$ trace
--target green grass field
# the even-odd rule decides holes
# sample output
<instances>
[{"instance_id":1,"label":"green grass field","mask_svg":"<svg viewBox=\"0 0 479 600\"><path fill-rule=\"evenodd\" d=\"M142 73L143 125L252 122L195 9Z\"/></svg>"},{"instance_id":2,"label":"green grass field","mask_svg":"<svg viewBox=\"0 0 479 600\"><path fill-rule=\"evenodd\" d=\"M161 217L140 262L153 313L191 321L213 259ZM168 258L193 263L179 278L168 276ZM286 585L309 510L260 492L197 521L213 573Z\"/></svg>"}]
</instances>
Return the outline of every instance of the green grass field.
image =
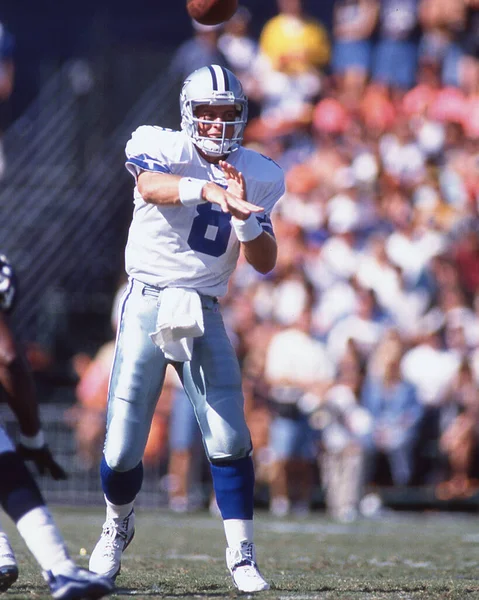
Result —
<instances>
[{"instance_id":1,"label":"green grass field","mask_svg":"<svg viewBox=\"0 0 479 600\"><path fill-rule=\"evenodd\" d=\"M256 538L260 567L274 589L256 595L263 600L292 598L299 600L330 599L346 600L479 599L479 518L473 515L392 513L381 519L345 525L335 523L320 512L305 520L278 520L259 510L256 519ZM114 597L133 596L137 598L198 599L231 598L237 596L226 569L224 557L225 543L221 521L204 513L191 516L178 516L163 510L154 511L138 508L137 513L137 529L135 538L125 554ZM87 566L89 554L95 543L103 521L103 509L54 508L52 510L67 541L72 555L80 565ZM12 525L3 517L2 522L10 536L20 564L21 573L18 582L3 596L7 599L27 599L50 598L38 568Z\"/></svg>"}]
</instances>

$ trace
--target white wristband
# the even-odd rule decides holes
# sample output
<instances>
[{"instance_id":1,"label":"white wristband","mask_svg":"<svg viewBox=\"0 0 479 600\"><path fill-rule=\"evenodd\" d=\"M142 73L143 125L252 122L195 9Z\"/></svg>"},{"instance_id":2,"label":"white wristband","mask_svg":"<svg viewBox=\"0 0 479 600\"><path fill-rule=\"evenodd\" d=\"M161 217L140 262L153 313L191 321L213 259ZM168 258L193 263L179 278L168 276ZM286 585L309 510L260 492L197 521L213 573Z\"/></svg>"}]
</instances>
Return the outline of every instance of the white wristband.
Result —
<instances>
[{"instance_id":1,"label":"white wristband","mask_svg":"<svg viewBox=\"0 0 479 600\"><path fill-rule=\"evenodd\" d=\"M202 192L204 185L209 182L204 180L187 177L182 177L179 182L179 197L180 201L183 205L188 207L195 206L206 201L202 199Z\"/></svg>"},{"instance_id":2,"label":"white wristband","mask_svg":"<svg viewBox=\"0 0 479 600\"><path fill-rule=\"evenodd\" d=\"M20 444L29 449L37 449L41 448L45 445L45 441L44 432L40 429L36 435L32 436L25 436L24 434L20 434L19 438Z\"/></svg>"},{"instance_id":3,"label":"white wristband","mask_svg":"<svg viewBox=\"0 0 479 600\"><path fill-rule=\"evenodd\" d=\"M254 214L251 214L246 220L242 220L232 217L231 222L236 233L237 237L240 242L248 242L253 240L257 238L264 231Z\"/></svg>"}]
</instances>

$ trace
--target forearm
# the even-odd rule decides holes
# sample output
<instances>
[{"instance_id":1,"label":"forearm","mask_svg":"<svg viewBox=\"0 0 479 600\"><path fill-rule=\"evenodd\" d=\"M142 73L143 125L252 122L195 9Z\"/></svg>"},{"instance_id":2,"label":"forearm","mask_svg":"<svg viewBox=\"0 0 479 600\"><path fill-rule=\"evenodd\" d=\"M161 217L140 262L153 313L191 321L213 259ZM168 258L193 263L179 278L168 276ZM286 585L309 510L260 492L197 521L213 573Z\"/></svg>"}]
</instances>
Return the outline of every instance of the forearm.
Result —
<instances>
[{"instance_id":1,"label":"forearm","mask_svg":"<svg viewBox=\"0 0 479 600\"><path fill-rule=\"evenodd\" d=\"M145 171L138 176L137 184L138 190L145 202L157 205L180 205L179 184L181 176L169 174L150 173Z\"/></svg>"},{"instance_id":2,"label":"forearm","mask_svg":"<svg viewBox=\"0 0 479 600\"><path fill-rule=\"evenodd\" d=\"M264 231L259 236L252 240L241 244L243 249L244 255L247 261L254 269L260 273L265 274L271 271L275 267L277 256L277 245L275 240L271 235Z\"/></svg>"},{"instance_id":3,"label":"forearm","mask_svg":"<svg viewBox=\"0 0 479 600\"><path fill-rule=\"evenodd\" d=\"M176 175L159 173L144 172L139 175L137 183L138 190L145 202L161 206L191 206L205 202L218 203L218 193L224 195L225 191L215 183L210 181L193 178L184 177Z\"/></svg>"},{"instance_id":4,"label":"forearm","mask_svg":"<svg viewBox=\"0 0 479 600\"><path fill-rule=\"evenodd\" d=\"M0 380L5 390L7 403L16 417L20 427L21 433L27 436L33 436L39 431L40 427L39 411L35 398L34 384L25 358L21 356L16 356L6 364L3 360L0 365Z\"/></svg>"},{"instance_id":5,"label":"forearm","mask_svg":"<svg viewBox=\"0 0 479 600\"><path fill-rule=\"evenodd\" d=\"M40 425L38 406L36 401L34 384L32 375L26 359L19 349L15 341L6 317L3 313L0 313L0 384L5 392L7 403L19 422L21 433L31 437L38 432Z\"/></svg>"}]
</instances>

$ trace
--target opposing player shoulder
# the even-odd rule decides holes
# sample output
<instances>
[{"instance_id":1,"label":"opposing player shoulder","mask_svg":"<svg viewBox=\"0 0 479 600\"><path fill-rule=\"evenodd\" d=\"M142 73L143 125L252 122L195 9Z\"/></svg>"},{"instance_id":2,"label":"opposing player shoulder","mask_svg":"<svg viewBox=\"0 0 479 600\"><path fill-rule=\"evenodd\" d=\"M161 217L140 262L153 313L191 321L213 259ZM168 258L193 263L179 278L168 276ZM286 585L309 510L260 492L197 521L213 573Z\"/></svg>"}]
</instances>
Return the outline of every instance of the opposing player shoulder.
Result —
<instances>
[{"instance_id":1,"label":"opposing player shoulder","mask_svg":"<svg viewBox=\"0 0 479 600\"><path fill-rule=\"evenodd\" d=\"M136 177L141 170L169 173L171 164L179 161L184 154L186 142L184 134L181 132L154 126L147 126L145 125L138 128L133 132L129 141L127 142L125 150L127 158L126 165L127 169Z\"/></svg>"},{"instance_id":2,"label":"opposing player shoulder","mask_svg":"<svg viewBox=\"0 0 479 600\"><path fill-rule=\"evenodd\" d=\"M285 178L283 170L274 160L254 150L246 148L241 148L236 159L231 161L243 174L247 181L248 192L250 201L256 204L263 206L267 212L271 211L274 205L281 197L285 191Z\"/></svg>"}]
</instances>

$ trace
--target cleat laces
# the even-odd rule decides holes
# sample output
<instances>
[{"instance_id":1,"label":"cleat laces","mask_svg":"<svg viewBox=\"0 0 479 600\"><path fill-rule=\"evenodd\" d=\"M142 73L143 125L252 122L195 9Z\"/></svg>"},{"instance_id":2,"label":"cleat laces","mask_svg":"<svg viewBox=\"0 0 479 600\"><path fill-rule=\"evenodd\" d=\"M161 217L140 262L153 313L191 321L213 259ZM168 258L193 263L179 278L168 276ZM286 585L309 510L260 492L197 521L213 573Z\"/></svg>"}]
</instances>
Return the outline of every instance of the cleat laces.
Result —
<instances>
[{"instance_id":1,"label":"cleat laces","mask_svg":"<svg viewBox=\"0 0 479 600\"><path fill-rule=\"evenodd\" d=\"M112 551L119 550L123 550L127 539L127 533L126 529L124 530L117 526L115 524L111 519L104 524L102 531L102 535L105 539L103 556L108 556Z\"/></svg>"},{"instance_id":2,"label":"cleat laces","mask_svg":"<svg viewBox=\"0 0 479 600\"><path fill-rule=\"evenodd\" d=\"M232 576L234 584L240 591L247 592L254 592L269 589L269 584L265 581L260 572L257 565L256 560L255 545L251 542L242 542L239 548L227 548L226 559L227 557L227 565Z\"/></svg>"}]
</instances>

